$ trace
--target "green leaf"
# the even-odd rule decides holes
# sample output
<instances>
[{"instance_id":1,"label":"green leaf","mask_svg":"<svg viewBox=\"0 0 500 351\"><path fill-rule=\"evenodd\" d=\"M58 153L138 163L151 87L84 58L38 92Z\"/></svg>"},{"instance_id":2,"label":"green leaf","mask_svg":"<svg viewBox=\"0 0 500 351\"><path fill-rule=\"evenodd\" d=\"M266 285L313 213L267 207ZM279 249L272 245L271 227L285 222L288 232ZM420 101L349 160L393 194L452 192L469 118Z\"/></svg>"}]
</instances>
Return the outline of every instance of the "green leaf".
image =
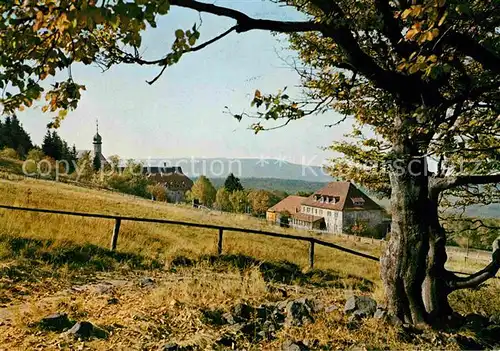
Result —
<instances>
[{"instance_id":1,"label":"green leaf","mask_svg":"<svg viewBox=\"0 0 500 351\"><path fill-rule=\"evenodd\" d=\"M175 31L175 35L177 39L182 39L184 36L184 31L181 29L179 29Z\"/></svg>"},{"instance_id":2,"label":"green leaf","mask_svg":"<svg viewBox=\"0 0 500 351\"><path fill-rule=\"evenodd\" d=\"M159 4L157 9L158 13L158 14L163 15L167 14L169 12L170 6L169 2L166 0L161 0Z\"/></svg>"}]
</instances>

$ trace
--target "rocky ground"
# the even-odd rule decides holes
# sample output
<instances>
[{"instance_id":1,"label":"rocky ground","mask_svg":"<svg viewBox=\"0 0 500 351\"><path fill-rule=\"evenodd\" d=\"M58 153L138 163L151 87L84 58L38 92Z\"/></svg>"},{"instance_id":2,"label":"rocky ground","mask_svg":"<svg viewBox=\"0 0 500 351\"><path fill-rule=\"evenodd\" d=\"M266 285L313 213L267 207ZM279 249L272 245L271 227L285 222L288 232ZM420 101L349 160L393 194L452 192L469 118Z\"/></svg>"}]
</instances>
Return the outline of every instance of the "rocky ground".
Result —
<instances>
[{"instance_id":1,"label":"rocky ground","mask_svg":"<svg viewBox=\"0 0 500 351\"><path fill-rule=\"evenodd\" d=\"M263 263L257 266L227 265L228 261L242 260L242 257L225 258L224 264L213 259L206 265L179 258L168 269L146 270L128 270L94 274L78 277L79 284L70 283L52 289L42 281L39 289L11 296L9 301L0 306L0 350L50 349L143 350L271 350L400 349L428 348L465 349L493 349L500 344L500 327L496 318L473 314L458 319L454 326L439 332L428 330L418 330L391 320L383 307L372 298L373 284L361 278L337 275L333 272L317 271L303 272L291 264L273 265Z\"/></svg>"}]
</instances>

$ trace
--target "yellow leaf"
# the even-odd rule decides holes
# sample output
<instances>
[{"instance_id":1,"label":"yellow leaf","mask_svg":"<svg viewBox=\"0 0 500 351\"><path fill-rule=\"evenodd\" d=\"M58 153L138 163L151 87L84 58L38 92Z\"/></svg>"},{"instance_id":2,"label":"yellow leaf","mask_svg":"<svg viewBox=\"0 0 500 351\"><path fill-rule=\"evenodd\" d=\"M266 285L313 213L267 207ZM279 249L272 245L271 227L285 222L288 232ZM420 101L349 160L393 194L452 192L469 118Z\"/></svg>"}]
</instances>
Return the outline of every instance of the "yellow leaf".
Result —
<instances>
[{"instance_id":1,"label":"yellow leaf","mask_svg":"<svg viewBox=\"0 0 500 351\"><path fill-rule=\"evenodd\" d=\"M438 26L441 26L444 22L448 15L448 12L446 11L441 18L438 23Z\"/></svg>"},{"instance_id":2,"label":"yellow leaf","mask_svg":"<svg viewBox=\"0 0 500 351\"><path fill-rule=\"evenodd\" d=\"M404 10L401 15L401 17L402 19L406 19L412 12L411 8Z\"/></svg>"},{"instance_id":3,"label":"yellow leaf","mask_svg":"<svg viewBox=\"0 0 500 351\"><path fill-rule=\"evenodd\" d=\"M428 59L429 61L435 63L437 60L437 56L435 55L431 55Z\"/></svg>"},{"instance_id":4,"label":"yellow leaf","mask_svg":"<svg viewBox=\"0 0 500 351\"><path fill-rule=\"evenodd\" d=\"M415 36L416 35L420 32L419 31L414 29L410 29L406 34L406 36L405 36L408 40L412 40Z\"/></svg>"},{"instance_id":5,"label":"yellow leaf","mask_svg":"<svg viewBox=\"0 0 500 351\"><path fill-rule=\"evenodd\" d=\"M260 90L257 89L255 92L254 98L255 97L256 99L260 99L261 98L261 94Z\"/></svg>"}]
</instances>

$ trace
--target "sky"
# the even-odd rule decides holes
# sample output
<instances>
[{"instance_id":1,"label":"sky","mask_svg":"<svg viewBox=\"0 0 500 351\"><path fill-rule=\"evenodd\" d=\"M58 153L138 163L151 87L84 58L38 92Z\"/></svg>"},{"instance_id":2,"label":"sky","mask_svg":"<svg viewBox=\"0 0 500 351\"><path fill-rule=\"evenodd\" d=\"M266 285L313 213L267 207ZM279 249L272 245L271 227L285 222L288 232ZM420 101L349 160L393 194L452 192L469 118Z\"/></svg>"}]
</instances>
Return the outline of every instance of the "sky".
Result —
<instances>
[{"instance_id":1,"label":"sky","mask_svg":"<svg viewBox=\"0 0 500 351\"><path fill-rule=\"evenodd\" d=\"M78 108L68 114L58 132L70 145L75 144L78 149L91 149L97 118L105 156L116 154L124 159L167 158L268 158L285 159L290 162L320 165L334 154L321 148L342 137L350 128L350 122L330 129L324 126L338 120L339 116L332 112L295 121L284 128L255 135L249 128L253 120L245 119L239 122L223 111L226 105L234 112L251 111L250 102L256 88L265 93L274 93L286 86L291 96L298 92L299 76L282 60L293 58L295 53L286 50L286 37L262 31L254 31L241 34L234 33L198 52L187 54L176 65L169 67L161 78L151 86L145 83L157 75L159 68L130 65L116 66L103 73L97 66L75 65L71 70L75 81L86 86ZM177 28L188 29L201 20L199 14L191 10L172 8L169 14L158 21L158 28L148 30L144 37L141 49L145 58L156 59L167 53L174 39L174 33ZM218 0L216 4L241 10L252 17L285 20L299 20L302 16L291 9L283 8L268 1L250 0L246 1ZM17 114L35 144L40 144L51 116L36 107ZM234 25L234 21L202 13L201 37L199 43L212 38Z\"/></svg>"}]
</instances>

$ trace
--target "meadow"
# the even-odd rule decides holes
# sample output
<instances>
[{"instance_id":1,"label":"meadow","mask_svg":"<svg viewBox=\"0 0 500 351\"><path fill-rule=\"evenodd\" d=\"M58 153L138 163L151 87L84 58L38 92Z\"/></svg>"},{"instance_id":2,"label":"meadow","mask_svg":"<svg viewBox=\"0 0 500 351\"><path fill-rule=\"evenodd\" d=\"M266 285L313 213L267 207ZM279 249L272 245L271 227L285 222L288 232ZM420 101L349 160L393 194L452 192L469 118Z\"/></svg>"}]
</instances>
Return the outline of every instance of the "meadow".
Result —
<instances>
[{"instance_id":1,"label":"meadow","mask_svg":"<svg viewBox=\"0 0 500 351\"><path fill-rule=\"evenodd\" d=\"M183 345L196 345L201 349L212 349L215 341L227 330L204 323L204 311L212 309L228 310L237 303L244 302L255 305L297 297L312 296L319 299L327 306L339 306L329 312L320 312L312 325L280 329L275 339L245 344L246 349L279 349L284 339L311 340L322 349L358 347L370 349L394 348L403 349L438 347L458 349L459 345L443 336L405 339L395 327L369 318L352 331L342 310L343 304L350 295L368 294L383 304L383 293L379 277L378 263L317 245L314 270L308 270L308 244L290 240L239 233L225 232L223 256L216 256L217 230L132 222L122 222L116 253L108 250L114 222L110 220L0 210L0 322L0 349L149 349L161 349L165 343L173 341ZM301 235L309 235L302 231L275 226L250 216L195 209L188 206L161 203L101 189L94 189L50 181L30 179L3 172L0 181L0 203L8 205L177 220L265 230ZM56 312L64 312L76 320L88 320L110 332L106 340L77 341L61 338L58 334L37 329L36 322L44 316ZM500 316L498 300L499 284L495 279L480 290L454 293L452 303L458 312ZM339 237L329 237L328 240L378 257L383 247L381 243L354 241ZM479 268L481 263L469 262L465 268L460 259L453 259L450 267L459 270ZM141 286L144 276L154 282L149 288Z\"/></svg>"}]
</instances>

